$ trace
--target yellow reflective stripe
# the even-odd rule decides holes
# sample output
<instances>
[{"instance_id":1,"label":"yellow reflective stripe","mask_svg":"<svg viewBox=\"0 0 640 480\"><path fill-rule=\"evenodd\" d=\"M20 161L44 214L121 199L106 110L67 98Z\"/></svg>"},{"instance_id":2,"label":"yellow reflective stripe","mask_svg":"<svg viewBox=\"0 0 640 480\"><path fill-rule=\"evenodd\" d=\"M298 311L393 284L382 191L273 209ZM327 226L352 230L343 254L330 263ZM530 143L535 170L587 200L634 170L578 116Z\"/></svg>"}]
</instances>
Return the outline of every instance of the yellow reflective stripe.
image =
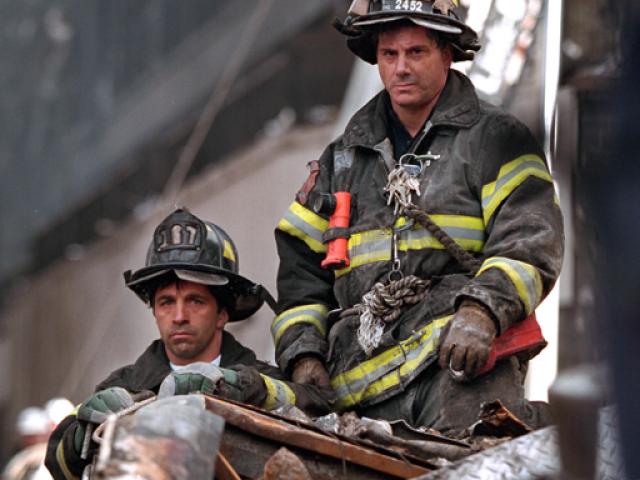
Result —
<instances>
[{"instance_id":1,"label":"yellow reflective stripe","mask_svg":"<svg viewBox=\"0 0 640 480\"><path fill-rule=\"evenodd\" d=\"M391 257L391 244L392 232L390 228L353 233L348 242L350 266L335 272L336 278L348 273L354 268L367 264L384 261L389 261ZM479 217L456 215L435 214L430 217L466 251L480 252L484 249L485 232L483 219ZM399 234L398 250L402 251L420 250L429 248L443 250L444 246L437 240L427 230L420 226L415 226ZM401 217L395 224L396 228L404 226L407 222L405 217Z\"/></svg>"},{"instance_id":2,"label":"yellow reflective stripe","mask_svg":"<svg viewBox=\"0 0 640 480\"><path fill-rule=\"evenodd\" d=\"M501 167L496 181L483 186L482 193L482 205L485 224L487 224L499 206L524 180L530 176L537 177L551 182L552 180L546 165L542 159L536 155L531 154L519 157Z\"/></svg>"},{"instance_id":3,"label":"yellow reflective stripe","mask_svg":"<svg viewBox=\"0 0 640 480\"><path fill-rule=\"evenodd\" d=\"M484 222L482 218L469 216L433 214L429 217L439 226L459 245L464 249L468 251L481 252L484 246L485 234ZM404 241L401 237L398 248L402 251L423 249L425 248L444 249L444 246L437 240L424 228L409 230L406 234L408 238Z\"/></svg>"},{"instance_id":4,"label":"yellow reflective stripe","mask_svg":"<svg viewBox=\"0 0 640 480\"><path fill-rule=\"evenodd\" d=\"M304 241L315 253L324 253L327 249L322 240L322 236L328 227L328 221L311 211L307 209L297 202L293 202L283 217L278 224L278 229Z\"/></svg>"},{"instance_id":5,"label":"yellow reflective stripe","mask_svg":"<svg viewBox=\"0 0 640 480\"><path fill-rule=\"evenodd\" d=\"M277 380L263 374L260 374L264 382L267 389L267 396L262 407L268 410L272 410L280 407L284 405L295 405L296 401L296 396L293 390L285 382Z\"/></svg>"},{"instance_id":6,"label":"yellow reflective stripe","mask_svg":"<svg viewBox=\"0 0 640 480\"><path fill-rule=\"evenodd\" d=\"M391 238L391 228L366 231L351 234L348 245L350 264L348 268L337 270L335 274L337 278L349 272L354 268L371 263L390 260Z\"/></svg>"},{"instance_id":7,"label":"yellow reflective stripe","mask_svg":"<svg viewBox=\"0 0 640 480\"><path fill-rule=\"evenodd\" d=\"M402 341L397 345L368 360L363 362L356 367L332 378L331 384L337 396L337 409L343 410L359 404L364 401L377 396L388 390L399 386L407 379L411 378L418 367L423 364L430 355L436 353L440 333L442 329L453 316L449 315L434 320L419 330L409 338Z\"/></svg>"},{"instance_id":8,"label":"yellow reflective stripe","mask_svg":"<svg viewBox=\"0 0 640 480\"><path fill-rule=\"evenodd\" d=\"M283 312L272 321L271 332L276 345L284 332L293 325L299 323L308 323L315 326L324 337L326 333L326 324L328 309L325 305L319 304L310 304L292 308Z\"/></svg>"},{"instance_id":9,"label":"yellow reflective stripe","mask_svg":"<svg viewBox=\"0 0 640 480\"><path fill-rule=\"evenodd\" d=\"M77 480L80 478L72 474L67 465L64 456L64 443L65 442L61 441L56 448L56 459L62 472L67 480Z\"/></svg>"},{"instance_id":10,"label":"yellow reflective stripe","mask_svg":"<svg viewBox=\"0 0 640 480\"><path fill-rule=\"evenodd\" d=\"M492 257L484 261L480 269L477 274L478 275L491 268L498 268L506 274L516 288L517 292L525 307L527 316L532 313L538 305L542 296L542 283L540 275L537 269L531 265L527 263L503 257Z\"/></svg>"},{"instance_id":11,"label":"yellow reflective stripe","mask_svg":"<svg viewBox=\"0 0 640 480\"><path fill-rule=\"evenodd\" d=\"M223 241L224 245L223 256L233 262L236 262L236 257L234 253L232 245L226 240Z\"/></svg>"}]
</instances>

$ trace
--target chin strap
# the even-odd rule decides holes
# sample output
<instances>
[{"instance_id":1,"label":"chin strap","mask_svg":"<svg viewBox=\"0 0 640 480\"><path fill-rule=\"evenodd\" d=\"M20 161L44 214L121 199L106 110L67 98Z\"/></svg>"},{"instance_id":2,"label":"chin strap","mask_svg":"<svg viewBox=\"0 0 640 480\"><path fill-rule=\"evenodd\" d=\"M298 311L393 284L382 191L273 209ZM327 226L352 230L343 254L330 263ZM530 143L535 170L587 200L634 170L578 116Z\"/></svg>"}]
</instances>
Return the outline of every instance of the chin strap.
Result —
<instances>
[{"instance_id":1,"label":"chin strap","mask_svg":"<svg viewBox=\"0 0 640 480\"><path fill-rule=\"evenodd\" d=\"M265 301L274 313L278 313L276 311L277 303L274 297L270 293L264 285L257 284L255 290L256 294L264 301Z\"/></svg>"}]
</instances>

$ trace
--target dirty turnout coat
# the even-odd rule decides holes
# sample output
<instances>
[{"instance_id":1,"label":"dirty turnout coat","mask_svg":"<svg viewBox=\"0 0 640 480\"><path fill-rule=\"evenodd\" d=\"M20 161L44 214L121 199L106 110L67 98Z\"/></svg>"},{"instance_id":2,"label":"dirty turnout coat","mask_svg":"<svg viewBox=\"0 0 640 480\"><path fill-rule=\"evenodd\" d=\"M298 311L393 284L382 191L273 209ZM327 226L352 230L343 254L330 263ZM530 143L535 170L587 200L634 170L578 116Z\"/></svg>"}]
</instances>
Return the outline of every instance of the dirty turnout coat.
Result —
<instances>
[{"instance_id":1,"label":"dirty turnout coat","mask_svg":"<svg viewBox=\"0 0 640 480\"><path fill-rule=\"evenodd\" d=\"M221 367L232 367L236 365L244 365L252 367L260 372L267 388L267 397L262 407L270 410L284 404L293 404L310 413L320 415L328 412L331 406L321 391L311 386L304 386L282 381L283 376L278 368L256 359L254 352L240 344L231 334L224 331L221 350ZM96 386L95 392L111 387L120 386L133 393L149 390L157 393L159 386L171 370L162 341L156 339L133 364L121 368L111 373L109 377ZM73 446L75 431L78 425L75 415L71 415L62 421L53 433L49 441L45 463L55 479L79 479L85 466L89 461L80 459Z\"/></svg>"},{"instance_id":2,"label":"dirty turnout coat","mask_svg":"<svg viewBox=\"0 0 640 480\"><path fill-rule=\"evenodd\" d=\"M462 247L482 263L476 275L466 271L426 229L402 216L397 217L384 192L389 172L396 166L385 102L389 102L387 92L381 92L353 116L343 135L327 147L318 162L310 162L310 176L279 223L275 233L280 262L278 276L279 312L272 325L278 365L289 373L297 357L312 354L326 361L340 409L371 405L397 394L436 359L439 334L465 296L483 304L496 316L500 332L531 314L551 289L559 275L563 250L563 229L560 208L544 154L528 129L512 116L478 98L470 81L461 73L451 70L445 87L425 127L426 135L416 154L431 154L419 175L420 195L413 194L413 203L423 210ZM357 305L376 282L386 282L392 266L392 233L395 228L401 273L431 281L428 298L407 310L394 324L386 326L380 345L368 357L355 339L360 320L356 314L329 324L328 311ZM328 247L322 236L328 229L328 217L313 211L314 195L348 190L352 199L348 246L350 266L334 272L320 268Z\"/></svg>"}]
</instances>

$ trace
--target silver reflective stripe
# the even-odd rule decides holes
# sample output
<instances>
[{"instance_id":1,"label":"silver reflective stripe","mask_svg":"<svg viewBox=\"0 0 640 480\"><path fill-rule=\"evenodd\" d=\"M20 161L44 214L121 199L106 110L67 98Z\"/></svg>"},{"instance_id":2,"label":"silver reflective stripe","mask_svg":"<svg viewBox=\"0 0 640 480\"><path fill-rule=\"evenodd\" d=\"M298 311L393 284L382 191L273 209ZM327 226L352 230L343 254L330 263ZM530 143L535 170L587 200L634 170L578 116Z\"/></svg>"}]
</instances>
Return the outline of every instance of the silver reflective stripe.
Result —
<instances>
[{"instance_id":1,"label":"silver reflective stripe","mask_svg":"<svg viewBox=\"0 0 640 480\"><path fill-rule=\"evenodd\" d=\"M541 157L532 154L528 154L517 158L502 166L498 174L496 181L483 186L482 191L482 203L484 222L488 223L493 214L502 202L521 184L530 176L536 177L551 182L552 180L546 165Z\"/></svg>"},{"instance_id":2,"label":"silver reflective stripe","mask_svg":"<svg viewBox=\"0 0 640 480\"><path fill-rule=\"evenodd\" d=\"M492 199L495 194L514 178L526 170L534 170L547 172L546 168L539 158L532 156L533 158L525 160L519 163L517 167L505 174L500 176L496 182L494 193L482 200L482 205L484 209Z\"/></svg>"},{"instance_id":3,"label":"silver reflective stripe","mask_svg":"<svg viewBox=\"0 0 640 480\"><path fill-rule=\"evenodd\" d=\"M484 241L485 237L485 233L484 230L480 230L458 227L441 227L447 234L455 240L464 239L469 240ZM412 230L408 231L407 238L408 242L426 239L435 239L430 232L425 229L419 229L417 230Z\"/></svg>"},{"instance_id":4,"label":"silver reflective stripe","mask_svg":"<svg viewBox=\"0 0 640 480\"><path fill-rule=\"evenodd\" d=\"M285 311L276 317L273 322L271 328L271 332L276 345L283 333L291 326L298 323L308 323L316 327L323 336L326 334L326 322L328 310L325 305L317 304L312 304L293 308Z\"/></svg>"},{"instance_id":5,"label":"silver reflective stripe","mask_svg":"<svg viewBox=\"0 0 640 480\"><path fill-rule=\"evenodd\" d=\"M451 315L434 319L411 336L398 344L369 359L362 362L354 368L334 376L331 380L331 384L337 395L336 409L343 410L352 407L370 399L378 397L388 391L393 390L415 377L423 365L437 354L437 346L440 333L452 316Z\"/></svg>"},{"instance_id":6,"label":"silver reflective stripe","mask_svg":"<svg viewBox=\"0 0 640 480\"><path fill-rule=\"evenodd\" d=\"M280 407L284 405L295 405L296 399L295 393L293 391L286 383L272 378L264 374L260 374L264 382L267 389L267 395L263 407L269 410L272 410Z\"/></svg>"},{"instance_id":7,"label":"silver reflective stripe","mask_svg":"<svg viewBox=\"0 0 640 480\"><path fill-rule=\"evenodd\" d=\"M511 281L515 287L518 294L524 305L527 314L532 313L538 305L542 296L542 282L538 270L530 264L505 257L491 257L484 262L477 275L481 274L485 271L492 268L496 268L502 271Z\"/></svg>"},{"instance_id":8,"label":"silver reflective stripe","mask_svg":"<svg viewBox=\"0 0 640 480\"><path fill-rule=\"evenodd\" d=\"M323 243L322 242L323 231L316 228L312 225L306 222L301 218L289 210L285 214L283 218L290 223L294 227L302 232L307 236L319 243Z\"/></svg>"},{"instance_id":9,"label":"silver reflective stripe","mask_svg":"<svg viewBox=\"0 0 640 480\"><path fill-rule=\"evenodd\" d=\"M362 376L350 383L346 384L342 384L334 388L338 398L350 396L352 392L354 393L364 391L366 387L374 382L397 367L408 361L417 357L421 350L417 349L407 351L400 345L402 356L394 356L389 362L380 364L378 368L370 372L366 373L363 368Z\"/></svg>"}]
</instances>

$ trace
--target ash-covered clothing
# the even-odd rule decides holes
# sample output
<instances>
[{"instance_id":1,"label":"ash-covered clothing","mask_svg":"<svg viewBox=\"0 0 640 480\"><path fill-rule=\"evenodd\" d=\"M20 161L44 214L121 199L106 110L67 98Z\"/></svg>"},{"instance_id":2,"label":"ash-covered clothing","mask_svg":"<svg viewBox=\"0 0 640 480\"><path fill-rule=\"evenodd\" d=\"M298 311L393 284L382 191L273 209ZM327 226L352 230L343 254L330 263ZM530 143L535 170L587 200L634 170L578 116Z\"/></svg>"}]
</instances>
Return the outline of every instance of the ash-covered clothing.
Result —
<instances>
[{"instance_id":1,"label":"ash-covered clothing","mask_svg":"<svg viewBox=\"0 0 640 480\"><path fill-rule=\"evenodd\" d=\"M278 276L279 312L272 325L277 361L282 370L289 373L297 357L310 354L326 360L340 410L369 407L401 393L436 360L440 333L465 297L484 304L497 320L498 334L533 312L552 288L560 272L563 250L563 227L560 209L544 154L528 129L513 116L479 99L471 82L461 73L451 70L445 87L425 127L427 133L415 153L423 156L419 178L420 194L412 197L413 203L428 214L454 241L482 263L476 275L464 269L426 229L403 216L397 217L384 191L390 171L398 165L393 150L407 151L407 140L390 123L387 92L381 92L352 117L343 135L327 147L294 202L279 223L275 233L280 261ZM392 267L394 229L401 273L431 281L428 296L386 327L380 344L368 357L356 340L359 318L354 315L329 324L328 311L357 305L376 282L386 282ZM329 229L329 218L312 210L314 195L350 191L352 200L348 246L350 266L333 272L319 266L328 249L322 235Z\"/></svg>"},{"instance_id":2,"label":"ash-covered clothing","mask_svg":"<svg viewBox=\"0 0 640 480\"><path fill-rule=\"evenodd\" d=\"M261 395L259 407L270 409L286 404L293 404L311 414L321 415L329 412L331 407L329 399L333 394L309 385L300 385L284 381L284 377L278 368L257 359L254 352L241 344L229 333L224 331L222 340L220 366L226 368L242 365L255 368L266 385L267 396ZM156 339L134 363L116 370L96 386L95 392L114 386L122 387L131 393L150 391L157 393L161 383L172 370L162 341ZM73 447L75 431L79 424L74 414L69 416L60 423L50 438L45 463L55 479L68 479L80 478L83 470L89 461L82 460Z\"/></svg>"}]
</instances>

